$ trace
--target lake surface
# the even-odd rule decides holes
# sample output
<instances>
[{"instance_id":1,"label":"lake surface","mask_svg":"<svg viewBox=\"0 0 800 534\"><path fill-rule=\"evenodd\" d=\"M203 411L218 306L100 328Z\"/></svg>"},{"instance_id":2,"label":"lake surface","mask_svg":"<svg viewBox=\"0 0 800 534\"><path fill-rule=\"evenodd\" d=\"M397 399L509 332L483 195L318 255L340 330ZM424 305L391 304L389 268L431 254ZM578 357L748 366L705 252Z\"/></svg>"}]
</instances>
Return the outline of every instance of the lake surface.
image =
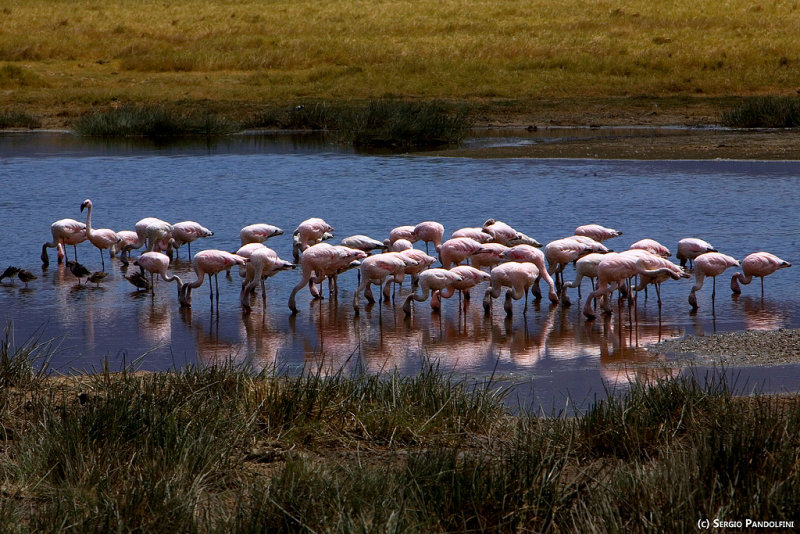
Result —
<instances>
[{"instance_id":1,"label":"lake surface","mask_svg":"<svg viewBox=\"0 0 800 534\"><path fill-rule=\"evenodd\" d=\"M20 280L0 285L0 319L12 325L18 344L33 335L59 340L49 366L64 373L101 369L105 360L113 370L134 362L139 369L162 370L234 360L257 369L274 366L292 373L317 363L354 370L416 372L427 358L462 377L498 377L518 383L519 402L548 411L604 396L606 387L624 387L633 377L676 374L668 356L651 353L644 346L666 338L743 329L799 328L800 259L796 218L800 210L799 163L790 162L722 161L479 160L356 154L326 143L297 137L240 136L217 143L152 144L91 142L60 133L14 134L0 134L0 270L15 264L40 276L26 290ZM151 215L172 222L196 220L216 233L194 243L192 252L210 248L236 251L241 227L262 221L281 227L286 233L266 242L283 258L291 260L291 233L308 217L322 217L336 229L332 244L351 234L365 234L382 240L393 227L435 219L445 225L445 236L464 226L480 226L488 217L502 220L543 243L570 235L578 225L595 222L624 231L624 235L605 244L620 251L641 238L653 238L675 251L678 239L697 236L738 259L758 250L769 251L796 265L768 277L763 300L757 280L733 298L728 287L733 268L720 277L713 309L710 279L698 294L699 310L693 314L686 299L695 280L669 281L663 285L661 314L652 292L647 300L639 296L636 327L627 310L586 322L574 289L571 308L531 302L526 314L518 301L512 319L506 319L499 300L488 317L481 306L484 286L474 289L472 301L462 310L456 298L444 301L443 312L433 313L427 303L416 303L411 319L406 319L400 305L410 289L407 281L395 302L367 306L355 317L351 302L357 283L355 270L340 276L338 300L313 301L306 289L298 294L299 315L291 316L286 302L301 273L284 271L267 281L267 307L256 300L251 314L243 316L238 299L240 279L220 277L220 307L212 309L207 283L193 292L193 308L180 310L174 284L158 283L154 295L140 293L124 279L119 260L105 261L110 276L98 287L80 286L50 250L51 266L43 271L38 257L54 220L68 217L86 221L78 206L87 198L92 198L94 228L132 229L138 220ZM800 389L800 366L735 370L743 388L777 391ZM87 242L78 246L79 260L91 270L100 270L99 251ZM171 269L185 280L194 279L185 246ZM569 266L564 279L574 278Z\"/></svg>"}]
</instances>

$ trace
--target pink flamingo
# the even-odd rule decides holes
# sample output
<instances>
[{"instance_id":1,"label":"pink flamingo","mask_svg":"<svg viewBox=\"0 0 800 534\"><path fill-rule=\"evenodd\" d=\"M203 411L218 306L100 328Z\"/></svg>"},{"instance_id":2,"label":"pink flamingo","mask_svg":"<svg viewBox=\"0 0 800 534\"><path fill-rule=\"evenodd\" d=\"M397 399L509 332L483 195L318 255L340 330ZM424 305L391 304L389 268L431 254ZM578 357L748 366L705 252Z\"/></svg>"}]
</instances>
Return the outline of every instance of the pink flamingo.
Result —
<instances>
[{"instance_id":1,"label":"pink flamingo","mask_svg":"<svg viewBox=\"0 0 800 534\"><path fill-rule=\"evenodd\" d=\"M612 252L612 250L608 248L600 242L590 237L578 235L573 235L568 237L585 245L591 253L605 253Z\"/></svg>"},{"instance_id":2,"label":"pink flamingo","mask_svg":"<svg viewBox=\"0 0 800 534\"><path fill-rule=\"evenodd\" d=\"M449 239L441 245L439 252L440 258L440 262L443 268L448 269L453 265L458 265L467 260L470 256L478 251L482 247L481 243L470 238L462 237Z\"/></svg>"},{"instance_id":3,"label":"pink flamingo","mask_svg":"<svg viewBox=\"0 0 800 534\"><path fill-rule=\"evenodd\" d=\"M525 296L525 307L523 311L527 311L527 290L539 276L539 270L533 263L523 262L525 263L510 262L501 264L494 268L491 273L491 285L486 291L483 303L486 314L490 312L492 299L500 296L503 287L508 287L504 305L507 316L511 316L513 312L512 298L517 301Z\"/></svg>"},{"instance_id":4,"label":"pink flamingo","mask_svg":"<svg viewBox=\"0 0 800 534\"><path fill-rule=\"evenodd\" d=\"M411 315L411 302L416 301L423 302L428 299L431 291L441 291L452 286L452 284L463 281L463 279L460 275L453 271L440 268L434 268L426 270L419 275L419 284L420 294L412 293L407 297L403 306L403 310L406 315Z\"/></svg>"},{"instance_id":5,"label":"pink flamingo","mask_svg":"<svg viewBox=\"0 0 800 534\"><path fill-rule=\"evenodd\" d=\"M535 239L526 235L525 233L519 232L517 237L510 240L504 244L510 247L522 244L529 245L534 247L541 248L543 245Z\"/></svg>"},{"instance_id":6,"label":"pink flamingo","mask_svg":"<svg viewBox=\"0 0 800 534\"><path fill-rule=\"evenodd\" d=\"M364 251L368 253L377 250L387 250L388 245L378 240L371 238L368 236L359 234L343 238L340 243L343 246Z\"/></svg>"},{"instance_id":7,"label":"pink flamingo","mask_svg":"<svg viewBox=\"0 0 800 534\"><path fill-rule=\"evenodd\" d=\"M660 285L668 279L689 278L692 276L681 268L664 257L642 249L632 249L627 251L624 251L620 254L640 254L645 255L649 262L648 265L651 268L663 268L668 269L670 273L663 272L659 274L652 275L648 274L639 274L639 285L633 289L637 292L645 289L645 297L647 297L647 285L652 284L656 287L657 301L660 310L662 303L660 295Z\"/></svg>"},{"instance_id":8,"label":"pink flamingo","mask_svg":"<svg viewBox=\"0 0 800 534\"><path fill-rule=\"evenodd\" d=\"M419 239L415 233L415 226L406 225L393 228L389 234L388 242L384 240L384 244L391 245L399 239L405 239L414 244Z\"/></svg>"},{"instance_id":9,"label":"pink flamingo","mask_svg":"<svg viewBox=\"0 0 800 534\"><path fill-rule=\"evenodd\" d=\"M246 312L250 312L249 296L255 292L256 285L260 282L262 294L262 305L266 310L266 298L265 279L272 276L281 271L296 268L295 264L281 259L275 251L261 244L260 248L253 249L249 252L249 256L242 256L249 258L247 269L246 277L242 284L242 289L240 295L240 299L242 306Z\"/></svg>"},{"instance_id":10,"label":"pink flamingo","mask_svg":"<svg viewBox=\"0 0 800 534\"><path fill-rule=\"evenodd\" d=\"M394 252L401 252L405 250L413 249L413 244L409 240L405 239L399 239L395 241L390 245L388 245L389 251Z\"/></svg>"},{"instance_id":11,"label":"pink flamingo","mask_svg":"<svg viewBox=\"0 0 800 534\"><path fill-rule=\"evenodd\" d=\"M76 245L86 240L85 224L70 218L66 218L54 222L51 226L52 241L42 244L41 259L44 266L49 265L49 259L47 253L47 248L57 248L58 263L62 262L66 256L65 246L70 245L74 246L75 258L77 262L77 250Z\"/></svg>"},{"instance_id":12,"label":"pink flamingo","mask_svg":"<svg viewBox=\"0 0 800 534\"><path fill-rule=\"evenodd\" d=\"M214 232L206 228L194 221L182 221L174 224L172 232L173 244L176 250L184 244L188 244L188 253L191 258L191 243L200 238L213 236Z\"/></svg>"},{"instance_id":13,"label":"pink flamingo","mask_svg":"<svg viewBox=\"0 0 800 534\"><path fill-rule=\"evenodd\" d=\"M420 240L425 242L426 246L426 252L429 252L428 243L433 243L436 252L438 252L441 246L444 232L444 228L442 224L434 221L425 221L416 225L414 229L414 235Z\"/></svg>"},{"instance_id":14,"label":"pink flamingo","mask_svg":"<svg viewBox=\"0 0 800 534\"><path fill-rule=\"evenodd\" d=\"M293 252L295 263L299 262L299 255L307 248L333 236L334 228L320 218L309 218L299 224L293 235Z\"/></svg>"},{"instance_id":15,"label":"pink flamingo","mask_svg":"<svg viewBox=\"0 0 800 534\"><path fill-rule=\"evenodd\" d=\"M214 249L210 249L195 253L193 260L193 265L196 275L196 279L192 282L188 282L183 285L179 300L182 306L187 307L191 307L191 291L201 285L204 279L205 275L209 275L210 297L213 305L214 295L214 291L211 285L211 280L212 274L215 279L217 292L216 297L217 305L219 300L218 275L219 272L228 270L235 265L245 266L248 261L247 258L221 250Z\"/></svg>"},{"instance_id":16,"label":"pink flamingo","mask_svg":"<svg viewBox=\"0 0 800 534\"><path fill-rule=\"evenodd\" d=\"M462 265L451 268L450 271L457 274L461 277L461 281L455 282L451 284L446 288L437 292L432 296L431 307L437 309L440 303L440 298L449 298L457 291L459 291L459 295L464 294L464 301L468 300L469 290L482 282L491 280L490 274L470 266Z\"/></svg>"},{"instance_id":17,"label":"pink flamingo","mask_svg":"<svg viewBox=\"0 0 800 534\"><path fill-rule=\"evenodd\" d=\"M588 296L583 309L584 316L592 320L595 316L592 306L593 299L601 298L606 314L611 314L610 297L614 289L625 287L627 279L638 275L655 276L665 275L677 280L680 276L670 268L661 266L662 258L651 254L609 253L597 266L598 281L595 290Z\"/></svg>"},{"instance_id":18,"label":"pink flamingo","mask_svg":"<svg viewBox=\"0 0 800 534\"><path fill-rule=\"evenodd\" d=\"M507 246L499 243L484 243L479 250L470 256L470 259L472 266L478 269L489 268L489 270L496 265L505 261L506 261L505 253L510 249Z\"/></svg>"},{"instance_id":19,"label":"pink flamingo","mask_svg":"<svg viewBox=\"0 0 800 534\"><path fill-rule=\"evenodd\" d=\"M352 269L360 267L361 261L369 255L365 251L341 245L332 245L337 251L339 255L325 270L317 273L318 277L327 278L329 285L329 295L332 296L338 295L338 275ZM316 285L313 280L309 287L311 293L314 298L323 298L321 294L321 281L319 290Z\"/></svg>"},{"instance_id":20,"label":"pink flamingo","mask_svg":"<svg viewBox=\"0 0 800 534\"><path fill-rule=\"evenodd\" d=\"M170 239L172 229L172 225L160 219L152 217L147 217L140 220L135 224L135 228L138 238L136 242L124 247L121 256L121 260L126 266L128 262L128 256L131 249L138 249L147 244L146 251L153 251L159 242Z\"/></svg>"},{"instance_id":21,"label":"pink flamingo","mask_svg":"<svg viewBox=\"0 0 800 534\"><path fill-rule=\"evenodd\" d=\"M359 268L360 274L360 282L353 298L353 306L357 315L359 312L359 297L362 290L370 303L374 302L370 287L371 284L382 286L387 276L393 276L405 271L406 267L416 265L417 262L409 257L397 252L390 252L382 254L372 255L363 260Z\"/></svg>"},{"instance_id":22,"label":"pink flamingo","mask_svg":"<svg viewBox=\"0 0 800 534\"><path fill-rule=\"evenodd\" d=\"M321 284L327 276L336 274L340 269L344 268L352 262L368 256L362 251L341 246L335 246L324 243L318 243L305 249L300 259L300 266L302 274L301 280L293 289L289 298L288 305L293 314L298 313L295 297L298 291L307 285L310 286L314 298L321 298L320 294L312 285Z\"/></svg>"},{"instance_id":23,"label":"pink flamingo","mask_svg":"<svg viewBox=\"0 0 800 534\"><path fill-rule=\"evenodd\" d=\"M753 277L757 277L761 279L761 293L763 299L764 293L764 277L769 275L780 269L791 267L790 263L768 252L755 252L747 256L743 259L741 264L743 273L734 273L731 280L731 289L734 294L742 293L738 281L746 285L751 283Z\"/></svg>"},{"instance_id":24,"label":"pink flamingo","mask_svg":"<svg viewBox=\"0 0 800 534\"><path fill-rule=\"evenodd\" d=\"M581 236L585 236L591 238L596 241L600 242L620 236L622 232L614 229L601 226L597 224L588 224L577 227L574 232L574 235Z\"/></svg>"},{"instance_id":25,"label":"pink flamingo","mask_svg":"<svg viewBox=\"0 0 800 534\"><path fill-rule=\"evenodd\" d=\"M507 244L511 241L520 237L520 233L509 225L501 221L498 221L494 219L489 219L484 222L482 229L483 232L488 234L491 238L491 242Z\"/></svg>"},{"instance_id":26,"label":"pink flamingo","mask_svg":"<svg viewBox=\"0 0 800 534\"><path fill-rule=\"evenodd\" d=\"M168 256L160 252L145 252L138 257L133 263L151 274L151 278L156 274L160 275L163 280L167 282L176 282L179 301L181 297L181 290L183 283L181 279L176 275L169 275L168 270L170 261ZM153 292L153 285L151 281L150 287Z\"/></svg>"},{"instance_id":27,"label":"pink flamingo","mask_svg":"<svg viewBox=\"0 0 800 534\"><path fill-rule=\"evenodd\" d=\"M555 275L556 288L560 288L563 284L563 271L566 265L589 253L593 252L592 247L588 246L576 239L569 237L549 242L544 248L544 254L548 264L547 272L551 275Z\"/></svg>"},{"instance_id":28,"label":"pink flamingo","mask_svg":"<svg viewBox=\"0 0 800 534\"><path fill-rule=\"evenodd\" d=\"M591 253L578 259L575 264L576 277L573 281L565 283L561 289L561 295L564 305L571 305L566 289L578 287L579 300L581 297L581 284L583 278L589 278L592 286L592 292L595 288L594 280L598 277L597 270L598 266L603 259L606 258L607 254L597 253Z\"/></svg>"},{"instance_id":29,"label":"pink flamingo","mask_svg":"<svg viewBox=\"0 0 800 534\"><path fill-rule=\"evenodd\" d=\"M710 243L697 238L685 238L678 241L676 257L680 262L680 266L685 267L688 259L690 269L691 269L695 258L702 254L710 252L718 252Z\"/></svg>"},{"instance_id":30,"label":"pink flamingo","mask_svg":"<svg viewBox=\"0 0 800 534\"><path fill-rule=\"evenodd\" d=\"M732 257L718 252L709 252L696 256L694 260L695 284L692 288L688 299L690 304L693 309L697 309L697 305L696 292L700 290L703 286L705 277L712 277L712 310L715 297L715 287L716 277L724 272L727 268L739 266L739 261Z\"/></svg>"},{"instance_id":31,"label":"pink flamingo","mask_svg":"<svg viewBox=\"0 0 800 534\"><path fill-rule=\"evenodd\" d=\"M671 256L669 249L660 243L652 239L646 238L633 243L629 248L629 250L644 250L664 258L667 258Z\"/></svg>"},{"instance_id":32,"label":"pink flamingo","mask_svg":"<svg viewBox=\"0 0 800 534\"><path fill-rule=\"evenodd\" d=\"M492 241L492 236L488 232L484 232L482 227L465 227L455 231L451 234L451 238L466 237L473 239L481 243L486 243Z\"/></svg>"},{"instance_id":33,"label":"pink flamingo","mask_svg":"<svg viewBox=\"0 0 800 534\"><path fill-rule=\"evenodd\" d=\"M520 244L509 248L504 254L506 259L517 262L530 262L537 266L539 270L539 277L544 279L549 287L549 293L548 297L551 302L555 304L559 303L559 297L556 290L554 281L548 272L545 266L545 254L534 245ZM541 299L541 293L539 287L539 278L538 278L531 287L531 291L536 299Z\"/></svg>"},{"instance_id":34,"label":"pink flamingo","mask_svg":"<svg viewBox=\"0 0 800 534\"><path fill-rule=\"evenodd\" d=\"M262 243L268 239L283 234L283 230L275 226L264 223L258 223L243 227L240 231L240 235L241 245L245 245L251 243Z\"/></svg>"},{"instance_id":35,"label":"pink flamingo","mask_svg":"<svg viewBox=\"0 0 800 534\"><path fill-rule=\"evenodd\" d=\"M436 258L427 254L421 250L410 248L397 253L413 261L414 263L406 266L403 270L387 280L383 289L383 295L385 299L390 299L390 289L392 282L402 284L406 274L411 275L412 279L412 289L416 284L416 280L419 274L430 267L436 260Z\"/></svg>"},{"instance_id":36,"label":"pink flamingo","mask_svg":"<svg viewBox=\"0 0 800 534\"><path fill-rule=\"evenodd\" d=\"M135 231L127 230L123 230L116 232L118 238L118 242L109 249L109 255L114 258L117 252L122 252L125 246L130 245L134 245L138 240L138 236Z\"/></svg>"},{"instance_id":37,"label":"pink flamingo","mask_svg":"<svg viewBox=\"0 0 800 534\"><path fill-rule=\"evenodd\" d=\"M85 199L80 206L81 211L87 208L87 217L85 230L87 239L100 251L102 268L105 271L103 251L117 245L121 240L113 230L105 228L97 229L93 229L91 225L91 218L93 206L91 199Z\"/></svg>"}]
</instances>

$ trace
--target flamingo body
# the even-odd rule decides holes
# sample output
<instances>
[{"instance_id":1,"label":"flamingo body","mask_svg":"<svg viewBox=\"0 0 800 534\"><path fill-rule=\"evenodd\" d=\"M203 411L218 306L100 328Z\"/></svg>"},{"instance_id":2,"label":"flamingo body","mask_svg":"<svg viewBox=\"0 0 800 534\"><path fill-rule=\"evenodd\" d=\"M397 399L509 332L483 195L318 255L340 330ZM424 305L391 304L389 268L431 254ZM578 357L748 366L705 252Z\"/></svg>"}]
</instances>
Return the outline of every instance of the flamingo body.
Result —
<instances>
[{"instance_id":1,"label":"flamingo body","mask_svg":"<svg viewBox=\"0 0 800 534\"><path fill-rule=\"evenodd\" d=\"M264 223L258 223L243 227L240 231L240 237L241 245L245 245L251 243L262 243L273 236L283 235L283 230L275 226Z\"/></svg>"},{"instance_id":2,"label":"flamingo body","mask_svg":"<svg viewBox=\"0 0 800 534\"><path fill-rule=\"evenodd\" d=\"M600 242L620 236L622 232L614 229L602 226L598 224L588 224L577 227L574 232L574 235L588 237L596 241Z\"/></svg>"},{"instance_id":3,"label":"flamingo body","mask_svg":"<svg viewBox=\"0 0 800 534\"><path fill-rule=\"evenodd\" d=\"M646 238L633 243L629 248L631 250L644 250L665 258L670 257L671 253L669 249L657 241L652 239Z\"/></svg>"},{"instance_id":4,"label":"flamingo body","mask_svg":"<svg viewBox=\"0 0 800 534\"><path fill-rule=\"evenodd\" d=\"M86 225L83 223L70 218L66 218L54 222L51 226L51 234L53 238L51 242L44 243L42 247L41 258L44 265L49 265L49 259L47 255L47 248L57 248L59 252L58 257L58 261L60 264L65 256L62 248L67 245L75 246L87 239L86 234ZM77 251L76 256L77 260Z\"/></svg>"},{"instance_id":5,"label":"flamingo body","mask_svg":"<svg viewBox=\"0 0 800 534\"><path fill-rule=\"evenodd\" d=\"M731 280L731 289L734 294L742 293L739 282L746 285L751 283L753 277L761 278L763 297L763 278L775 272L780 269L791 267L790 263L768 252L755 252L747 256L743 259L741 264L743 273L734 273Z\"/></svg>"}]
</instances>

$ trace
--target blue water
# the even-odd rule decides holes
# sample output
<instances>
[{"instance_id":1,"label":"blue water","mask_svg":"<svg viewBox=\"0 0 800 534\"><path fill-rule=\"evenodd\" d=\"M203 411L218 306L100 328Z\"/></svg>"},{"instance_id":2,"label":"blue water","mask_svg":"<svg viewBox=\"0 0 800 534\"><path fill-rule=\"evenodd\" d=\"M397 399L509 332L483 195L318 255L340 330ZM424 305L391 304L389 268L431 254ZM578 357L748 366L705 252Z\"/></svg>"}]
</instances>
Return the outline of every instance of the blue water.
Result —
<instances>
[{"instance_id":1,"label":"blue water","mask_svg":"<svg viewBox=\"0 0 800 534\"><path fill-rule=\"evenodd\" d=\"M427 303L417 303L412 318L405 319L400 302L374 305L354 317L351 302L357 282L354 270L341 276L338 300L312 301L306 289L298 294L299 315L291 317L286 302L300 272L286 272L269 279L266 311L257 300L252 314L243 316L238 300L239 278L220 278L220 307L212 310L207 284L193 292L193 308L180 310L174 285L158 284L154 295L138 293L124 278L118 260L105 261L110 275L100 287L79 287L74 277L55 262L55 250L50 249L51 267L43 272L38 255L54 220L68 217L86 221L78 206L85 198L92 198L94 228L131 229L140 218L154 216L173 222L192 219L215 231L215 236L193 243L193 253L208 247L236 251L241 227L261 221L281 227L286 233L265 243L286 259L291 259L291 232L307 217L322 217L336 229L332 244L353 233L383 239L393 227L434 219L444 224L446 236L463 226L480 226L488 217L502 220L543 243L570 235L578 225L595 222L624 231L624 235L605 244L618 251L643 237L654 238L674 251L679 238L700 237L738 260L755 251L767 250L799 266L796 214L800 212L797 162L532 160L524 159L480 160L409 156L362 156L325 143L243 136L217 144L152 145L86 142L66 134L0 134L0 269L16 264L39 275L26 291L20 281L0 286L0 319L11 322L18 343L32 335L59 340L49 366L60 373L100 369L106 360L113 369L134 361L139 369L159 370L233 359L256 368L274 365L295 372L310 363L415 373L423 359L434 358L456 373L479 377L494 374L522 382L523 396L541 407L576 402L604 393L604 383L624 386L633 375L671 374L670 355L656 355L643 348L649 343L670 337L747 329L800 327L798 288L800 267L783 270L767 278L764 300L757 281L733 299L728 286L733 268L719 278L713 309L710 280L698 295L700 309L693 315L686 300L694 280L671 281L663 284L661 316L653 298L639 300L637 328L627 311L586 323L575 292L572 308L532 302L526 314L517 301L513 318L507 321L499 301L487 318L482 309L483 286L476 288L467 310L460 310L456 298L445 301L442 314L432 313ZM798 389L800 374L792 368L748 370L746 382L769 390ZM79 260L91 270L100 270L99 252L87 242L78 246ZM185 246L171 270L192 280Z\"/></svg>"}]
</instances>

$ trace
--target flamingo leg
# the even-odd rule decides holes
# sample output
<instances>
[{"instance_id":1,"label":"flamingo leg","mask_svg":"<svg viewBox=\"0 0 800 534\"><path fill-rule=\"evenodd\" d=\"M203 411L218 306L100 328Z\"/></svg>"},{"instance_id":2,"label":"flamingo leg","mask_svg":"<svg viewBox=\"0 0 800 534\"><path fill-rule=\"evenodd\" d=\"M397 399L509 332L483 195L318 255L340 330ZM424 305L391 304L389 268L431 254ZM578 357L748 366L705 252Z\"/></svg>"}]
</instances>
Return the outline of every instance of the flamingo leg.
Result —
<instances>
[{"instance_id":1,"label":"flamingo leg","mask_svg":"<svg viewBox=\"0 0 800 534\"><path fill-rule=\"evenodd\" d=\"M762 275L761 280L761 292L762 300L764 297L764 278Z\"/></svg>"}]
</instances>

